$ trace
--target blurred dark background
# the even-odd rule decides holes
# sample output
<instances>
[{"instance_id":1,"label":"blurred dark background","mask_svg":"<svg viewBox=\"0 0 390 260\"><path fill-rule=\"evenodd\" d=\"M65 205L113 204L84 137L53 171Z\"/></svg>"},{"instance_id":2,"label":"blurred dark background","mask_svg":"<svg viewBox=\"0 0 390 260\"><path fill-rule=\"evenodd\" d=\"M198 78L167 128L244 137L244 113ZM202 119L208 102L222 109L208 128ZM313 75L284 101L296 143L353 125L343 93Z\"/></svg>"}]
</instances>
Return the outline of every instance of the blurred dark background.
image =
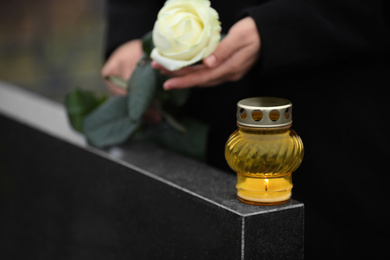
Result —
<instances>
[{"instance_id":1,"label":"blurred dark background","mask_svg":"<svg viewBox=\"0 0 390 260\"><path fill-rule=\"evenodd\" d=\"M104 34L104 14L105 0L66 0L62 1L48 0L0 0L0 80L12 83L16 85L33 91L57 101L62 102L66 94L71 90L77 87L93 90L98 93L105 93L106 89L100 75L103 60Z\"/></svg>"}]
</instances>

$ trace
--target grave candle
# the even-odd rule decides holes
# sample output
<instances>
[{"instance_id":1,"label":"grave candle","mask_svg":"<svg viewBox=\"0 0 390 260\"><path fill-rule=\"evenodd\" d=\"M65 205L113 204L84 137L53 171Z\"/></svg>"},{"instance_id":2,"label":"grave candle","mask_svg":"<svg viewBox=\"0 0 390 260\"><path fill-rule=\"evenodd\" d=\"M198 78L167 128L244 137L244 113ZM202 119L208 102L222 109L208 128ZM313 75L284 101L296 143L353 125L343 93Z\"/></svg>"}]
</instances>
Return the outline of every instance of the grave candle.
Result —
<instances>
[{"instance_id":1,"label":"grave candle","mask_svg":"<svg viewBox=\"0 0 390 260\"><path fill-rule=\"evenodd\" d=\"M280 98L260 97L241 100L237 105L237 122L238 128L229 138L225 147L225 157L229 166L237 173L237 196L242 202L259 205L275 205L284 203L290 200L292 187L292 172L296 170L302 162L304 151L302 140L296 132L291 129L292 121L292 105L290 101Z\"/></svg>"}]
</instances>

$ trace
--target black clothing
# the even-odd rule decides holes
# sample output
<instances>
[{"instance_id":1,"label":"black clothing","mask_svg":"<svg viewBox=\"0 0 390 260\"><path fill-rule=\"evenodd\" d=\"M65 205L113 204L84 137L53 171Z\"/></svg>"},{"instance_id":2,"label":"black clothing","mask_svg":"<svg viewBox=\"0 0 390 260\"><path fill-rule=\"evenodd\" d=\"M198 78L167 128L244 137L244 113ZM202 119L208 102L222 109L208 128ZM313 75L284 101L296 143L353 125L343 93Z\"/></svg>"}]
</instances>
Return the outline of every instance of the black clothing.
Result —
<instances>
[{"instance_id":1,"label":"black clothing","mask_svg":"<svg viewBox=\"0 0 390 260\"><path fill-rule=\"evenodd\" d=\"M386 193L389 180L386 163L390 155L390 142L386 129L388 105L387 89L390 85L390 37L389 2L376 0L276 0L266 1L244 0L237 1L211 0L212 5L218 12L225 32L241 17L249 15L255 19L261 38L261 59L242 80L211 88L194 88L184 112L211 124L208 160L210 164L230 172L224 159L224 145L228 137L236 128L235 118L236 104L240 99L257 96L275 96L290 99L293 104L293 127L301 136L305 146L305 157L301 166L293 175L293 198L305 203L305 259L352 259L357 258L380 259L390 255L386 248L387 236L390 232L388 223L389 215L384 207L389 197ZM158 11L163 6L164 0L122 1L111 0L108 6L108 19L107 56L119 45L131 39L140 37L146 32L152 30Z\"/></svg>"}]
</instances>

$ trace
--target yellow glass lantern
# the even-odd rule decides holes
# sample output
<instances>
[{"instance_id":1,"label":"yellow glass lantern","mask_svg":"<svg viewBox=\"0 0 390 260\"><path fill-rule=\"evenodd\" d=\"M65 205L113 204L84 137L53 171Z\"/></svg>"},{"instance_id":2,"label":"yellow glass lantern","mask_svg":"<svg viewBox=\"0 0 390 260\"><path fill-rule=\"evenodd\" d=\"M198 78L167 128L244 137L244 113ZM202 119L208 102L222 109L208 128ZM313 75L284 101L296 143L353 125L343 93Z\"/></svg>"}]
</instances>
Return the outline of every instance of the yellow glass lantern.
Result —
<instances>
[{"instance_id":1,"label":"yellow glass lantern","mask_svg":"<svg viewBox=\"0 0 390 260\"><path fill-rule=\"evenodd\" d=\"M237 197L242 201L246 203L260 205L275 205L284 203L290 200L292 188L292 173L298 168L302 161L304 153L303 143L299 136L295 131L291 129L292 121L292 104L288 99L269 97L256 97L242 100L237 103L237 122L238 128L229 138L225 147L225 157L229 166L237 173Z\"/></svg>"}]
</instances>

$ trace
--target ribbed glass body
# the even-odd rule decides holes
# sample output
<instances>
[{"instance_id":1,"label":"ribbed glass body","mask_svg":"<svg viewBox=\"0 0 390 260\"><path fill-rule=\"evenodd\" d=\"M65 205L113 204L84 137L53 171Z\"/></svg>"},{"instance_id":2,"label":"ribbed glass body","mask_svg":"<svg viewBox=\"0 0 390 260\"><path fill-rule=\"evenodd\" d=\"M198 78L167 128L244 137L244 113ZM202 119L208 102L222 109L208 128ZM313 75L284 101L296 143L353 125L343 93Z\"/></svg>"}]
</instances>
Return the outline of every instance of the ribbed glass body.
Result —
<instances>
[{"instance_id":1,"label":"ribbed glass body","mask_svg":"<svg viewBox=\"0 0 390 260\"><path fill-rule=\"evenodd\" d=\"M231 135L226 144L225 149L225 157L230 167L237 172L237 196L241 201L252 204L267 205L274 205L283 203L290 200L292 187L291 173L297 169L302 161L304 153L303 143L297 133L288 126L269 128L245 127L238 124L238 129Z\"/></svg>"}]
</instances>

